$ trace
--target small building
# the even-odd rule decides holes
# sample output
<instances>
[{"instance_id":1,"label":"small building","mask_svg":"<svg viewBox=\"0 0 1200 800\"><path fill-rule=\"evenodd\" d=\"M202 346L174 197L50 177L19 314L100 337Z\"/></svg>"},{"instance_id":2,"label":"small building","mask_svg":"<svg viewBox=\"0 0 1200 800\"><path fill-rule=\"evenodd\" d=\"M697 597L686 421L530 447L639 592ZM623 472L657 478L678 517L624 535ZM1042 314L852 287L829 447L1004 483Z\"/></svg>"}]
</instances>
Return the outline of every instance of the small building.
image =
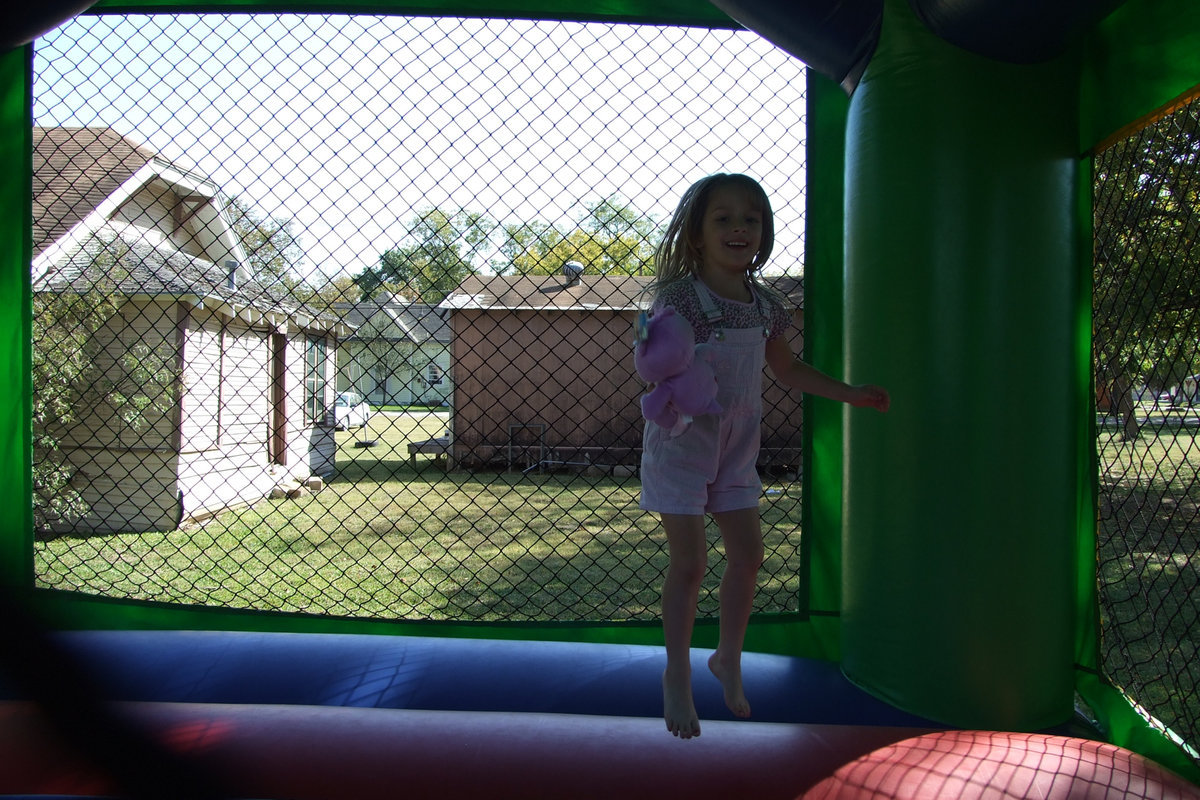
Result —
<instances>
[{"instance_id":1,"label":"small building","mask_svg":"<svg viewBox=\"0 0 1200 800\"><path fill-rule=\"evenodd\" d=\"M75 533L171 530L186 520L265 498L277 484L334 472L336 447L332 424L335 347L348 328L291 300L283 289L258 284L248 272L241 243L226 219L222 194L213 182L106 128L38 128L34 130L34 299L45 315L40 324L59 333L56 341L34 341L35 358L75 358L94 384L76 389L92 402L44 425L55 445L34 458L58 458L71 473L69 486L84 501L81 513L50 520L50 530Z\"/></svg>"},{"instance_id":2,"label":"small building","mask_svg":"<svg viewBox=\"0 0 1200 800\"><path fill-rule=\"evenodd\" d=\"M632 337L637 313L649 304L648 278L632 276L470 276L440 304L449 315L454 383L453 413L451 419L451 463L470 468L488 465L525 469L537 466L636 465L640 459L643 423L639 400L645 388L633 368ZM763 464L799 464L800 402L766 377ZM772 283L796 305L795 319L802 324L797 279L781 278ZM799 347L801 332L794 327L790 333L794 346Z\"/></svg>"},{"instance_id":3,"label":"small building","mask_svg":"<svg viewBox=\"0 0 1200 800\"><path fill-rule=\"evenodd\" d=\"M402 297L388 295L375 299L352 303L335 303L331 310L355 330L339 343L337 358L338 391L354 390L374 406L393 405L448 406L453 396L450 347L451 331L446 311L430 304L409 301Z\"/></svg>"}]
</instances>

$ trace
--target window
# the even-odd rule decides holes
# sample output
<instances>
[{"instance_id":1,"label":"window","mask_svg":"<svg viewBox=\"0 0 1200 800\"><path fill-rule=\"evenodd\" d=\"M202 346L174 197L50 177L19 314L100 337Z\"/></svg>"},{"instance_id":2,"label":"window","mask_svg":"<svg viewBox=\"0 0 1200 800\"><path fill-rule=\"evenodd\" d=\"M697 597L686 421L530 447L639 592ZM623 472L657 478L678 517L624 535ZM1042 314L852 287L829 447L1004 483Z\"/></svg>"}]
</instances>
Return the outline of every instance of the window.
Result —
<instances>
[{"instance_id":1,"label":"window","mask_svg":"<svg viewBox=\"0 0 1200 800\"><path fill-rule=\"evenodd\" d=\"M327 415L325 398L327 385L326 366L326 342L324 338L310 335L306 340L305 357L305 424L325 424Z\"/></svg>"},{"instance_id":2,"label":"window","mask_svg":"<svg viewBox=\"0 0 1200 800\"><path fill-rule=\"evenodd\" d=\"M430 362L428 366L427 377L427 384L430 386L442 385L442 370L436 363Z\"/></svg>"}]
</instances>

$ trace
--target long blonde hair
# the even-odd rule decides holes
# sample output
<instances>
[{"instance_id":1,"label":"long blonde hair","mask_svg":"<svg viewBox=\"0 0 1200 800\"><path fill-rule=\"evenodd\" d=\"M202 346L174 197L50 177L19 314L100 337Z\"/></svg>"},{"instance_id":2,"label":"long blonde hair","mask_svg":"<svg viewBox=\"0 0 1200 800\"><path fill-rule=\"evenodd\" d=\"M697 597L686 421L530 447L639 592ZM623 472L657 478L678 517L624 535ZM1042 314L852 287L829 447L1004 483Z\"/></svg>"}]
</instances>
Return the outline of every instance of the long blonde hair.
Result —
<instances>
[{"instance_id":1,"label":"long blonde hair","mask_svg":"<svg viewBox=\"0 0 1200 800\"><path fill-rule=\"evenodd\" d=\"M746 277L758 287L770 292L758 278L758 273L770 256L774 242L774 218L770 202L763 187L754 179L744 174L717 173L698 180L685 191L655 252L655 279L647 290L656 295L662 287L686 277L699 277L702 260L699 246L704 218L711 195L716 188L733 185L747 190L762 207L763 225L759 249L752 259Z\"/></svg>"}]
</instances>

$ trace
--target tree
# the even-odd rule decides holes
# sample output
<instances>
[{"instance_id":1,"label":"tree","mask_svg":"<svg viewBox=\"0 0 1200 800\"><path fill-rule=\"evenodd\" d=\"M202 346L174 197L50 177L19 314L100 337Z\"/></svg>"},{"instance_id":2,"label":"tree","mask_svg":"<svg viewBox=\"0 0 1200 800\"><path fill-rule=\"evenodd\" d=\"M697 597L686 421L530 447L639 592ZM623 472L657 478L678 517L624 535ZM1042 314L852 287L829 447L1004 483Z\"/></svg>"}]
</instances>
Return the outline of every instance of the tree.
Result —
<instances>
[{"instance_id":1,"label":"tree","mask_svg":"<svg viewBox=\"0 0 1200 800\"><path fill-rule=\"evenodd\" d=\"M410 364L412 349L411 343L380 338L373 338L366 341L366 351L370 358L370 368L381 403L387 404L392 402L388 384L391 377L396 376L403 380L407 379L401 368Z\"/></svg>"},{"instance_id":2,"label":"tree","mask_svg":"<svg viewBox=\"0 0 1200 800\"><path fill-rule=\"evenodd\" d=\"M495 223L483 215L465 211L449 214L435 208L428 208L410 219L406 241L384 252L375 267L364 270L354 279L365 297L372 297L384 290L430 303L438 303L467 276L478 271L472 259L488 240Z\"/></svg>"},{"instance_id":3,"label":"tree","mask_svg":"<svg viewBox=\"0 0 1200 800\"><path fill-rule=\"evenodd\" d=\"M521 275L554 273L567 261L578 260L579 256L574 245L567 241L565 236L551 224L540 220L508 224L502 226L504 237L501 250L512 270Z\"/></svg>"},{"instance_id":4,"label":"tree","mask_svg":"<svg viewBox=\"0 0 1200 800\"><path fill-rule=\"evenodd\" d=\"M361 290L353 277L345 275L339 275L329 279L323 284L315 286L306 284L296 287L293 294L297 299L316 309L330 309L334 303L357 303L363 298Z\"/></svg>"},{"instance_id":5,"label":"tree","mask_svg":"<svg viewBox=\"0 0 1200 800\"><path fill-rule=\"evenodd\" d=\"M1200 370L1197 359L1200 335L1200 203L1200 104L1193 102L1101 154L1096 160L1095 194L1094 344L1098 383L1122 417L1124 436L1136 436L1139 430L1133 400L1134 387L1143 383L1156 393Z\"/></svg>"},{"instance_id":6,"label":"tree","mask_svg":"<svg viewBox=\"0 0 1200 800\"><path fill-rule=\"evenodd\" d=\"M225 209L234 232L238 235L249 262L249 268L255 279L266 285L279 281L289 289L295 289L301 282L300 275L305 255L298 238L292 231L293 221L261 214L240 198L234 197L228 201Z\"/></svg>"},{"instance_id":7,"label":"tree","mask_svg":"<svg viewBox=\"0 0 1200 800\"><path fill-rule=\"evenodd\" d=\"M620 197L614 196L586 204L584 213L576 224L564 230L542 219L499 224L484 214L462 210L452 214L429 207L410 220L408 234L403 242L381 254L379 263L354 278L364 297L373 297L383 292L429 303L439 302L465 278L486 266L493 274L557 274L568 260L583 263L587 274L651 274L654 248L662 233L654 217L639 213Z\"/></svg>"},{"instance_id":8,"label":"tree","mask_svg":"<svg viewBox=\"0 0 1200 800\"><path fill-rule=\"evenodd\" d=\"M584 264L586 274L621 274L632 275L651 274L654 249L661 233L654 217L639 213L617 195L585 205L586 212L574 227L565 231L543 221L524 222L503 226L504 240L500 248L517 274L556 274L565 262L572 261Z\"/></svg>"},{"instance_id":9,"label":"tree","mask_svg":"<svg viewBox=\"0 0 1200 800\"><path fill-rule=\"evenodd\" d=\"M120 337L132 327L123 324L120 285L132 273L134 255L120 239L95 239L84 248L86 266L70 284L35 290L32 311L32 422L34 455L32 475L35 530L43 535L57 525L70 524L88 510L85 501L72 484L74 470L61 446L66 436L97 436L97 426L104 426L103 437L111 439L142 431L173 408L180 390L177 354L173 342L151 336L128 342Z\"/></svg>"},{"instance_id":10,"label":"tree","mask_svg":"<svg viewBox=\"0 0 1200 800\"><path fill-rule=\"evenodd\" d=\"M654 249L663 234L653 216L640 214L617 195L587 205L587 214L581 224L581 228L596 243L600 245L600 252L597 261L592 262L600 273L636 275L652 274Z\"/></svg>"}]
</instances>

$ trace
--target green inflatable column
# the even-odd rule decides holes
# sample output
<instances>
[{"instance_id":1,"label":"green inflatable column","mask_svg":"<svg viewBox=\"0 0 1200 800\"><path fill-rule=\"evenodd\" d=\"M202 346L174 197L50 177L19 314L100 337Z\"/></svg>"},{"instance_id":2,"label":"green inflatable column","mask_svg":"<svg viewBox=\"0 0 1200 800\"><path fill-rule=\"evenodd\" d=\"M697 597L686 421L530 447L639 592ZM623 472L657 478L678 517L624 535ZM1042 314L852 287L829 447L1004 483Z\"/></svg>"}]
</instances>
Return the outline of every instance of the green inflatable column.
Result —
<instances>
[{"instance_id":1,"label":"green inflatable column","mask_svg":"<svg viewBox=\"0 0 1200 800\"><path fill-rule=\"evenodd\" d=\"M843 531L843 670L854 682L901 708L956 726L1032 730L1066 721L1073 709L1073 548L1077 479L1080 333L1076 184L1074 71L1066 59L1035 66L1005 64L972 55L935 37L912 15L906 2L888 0L879 47L850 103L846 155L845 363L847 380L884 384L894 399L888 415L858 409L847 411Z\"/></svg>"}]
</instances>

